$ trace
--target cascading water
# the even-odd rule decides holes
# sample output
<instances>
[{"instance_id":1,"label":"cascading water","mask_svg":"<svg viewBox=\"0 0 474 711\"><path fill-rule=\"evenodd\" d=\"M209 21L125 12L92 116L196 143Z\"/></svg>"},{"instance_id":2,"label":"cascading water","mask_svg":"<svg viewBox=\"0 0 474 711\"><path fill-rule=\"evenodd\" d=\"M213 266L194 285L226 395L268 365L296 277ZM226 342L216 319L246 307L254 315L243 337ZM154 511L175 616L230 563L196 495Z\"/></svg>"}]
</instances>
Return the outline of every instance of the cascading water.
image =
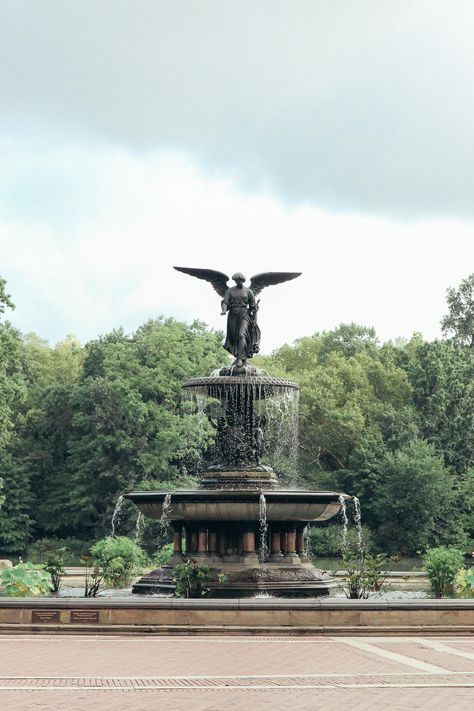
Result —
<instances>
[{"instance_id":1,"label":"cascading water","mask_svg":"<svg viewBox=\"0 0 474 711\"><path fill-rule=\"evenodd\" d=\"M259 499L259 532L260 536L259 555L259 559L260 563L264 563L268 555L267 534L268 530L267 517L267 506L265 497L263 493L261 493Z\"/></svg>"},{"instance_id":2,"label":"cascading water","mask_svg":"<svg viewBox=\"0 0 474 711\"><path fill-rule=\"evenodd\" d=\"M344 554L347 551L348 543L348 523L349 523L347 514L345 497L343 495L339 495L338 500L340 504L341 508L341 514L343 527L342 528L342 550Z\"/></svg>"},{"instance_id":3,"label":"cascading water","mask_svg":"<svg viewBox=\"0 0 474 711\"><path fill-rule=\"evenodd\" d=\"M359 557L362 558L364 553L363 548L363 533L361 521L361 510L359 498L355 496L352 498L354 506L354 520L357 530L357 546Z\"/></svg>"},{"instance_id":4,"label":"cascading water","mask_svg":"<svg viewBox=\"0 0 474 711\"><path fill-rule=\"evenodd\" d=\"M299 442L298 422L299 402L299 391L292 388L282 388L278 393L263 401L260 408L266 423L265 428L265 453L272 467L278 472L280 481L286 485L293 485L298 481L297 470L297 465Z\"/></svg>"},{"instance_id":5,"label":"cascading water","mask_svg":"<svg viewBox=\"0 0 474 711\"><path fill-rule=\"evenodd\" d=\"M310 557L311 546L310 535L310 528L307 524L303 530L304 552L305 557Z\"/></svg>"},{"instance_id":6,"label":"cascading water","mask_svg":"<svg viewBox=\"0 0 474 711\"><path fill-rule=\"evenodd\" d=\"M160 525L162 529L169 529L169 517L171 510L171 499L172 495L168 492L165 496L163 502L162 509L162 513L160 519Z\"/></svg>"},{"instance_id":7,"label":"cascading water","mask_svg":"<svg viewBox=\"0 0 474 711\"><path fill-rule=\"evenodd\" d=\"M136 522L134 539L136 544L140 544L141 540L142 531L143 525L145 519L143 514L139 511Z\"/></svg>"},{"instance_id":8,"label":"cascading water","mask_svg":"<svg viewBox=\"0 0 474 711\"><path fill-rule=\"evenodd\" d=\"M159 526L160 528L157 543L159 549L166 543L168 537L170 521L171 505L171 498L172 494L168 492L163 499L161 516L159 520Z\"/></svg>"},{"instance_id":9,"label":"cascading water","mask_svg":"<svg viewBox=\"0 0 474 711\"><path fill-rule=\"evenodd\" d=\"M124 497L121 493L117 499L111 520L111 532L110 534L112 537L115 536L116 531L116 527L120 521L121 514L124 498Z\"/></svg>"}]
</instances>

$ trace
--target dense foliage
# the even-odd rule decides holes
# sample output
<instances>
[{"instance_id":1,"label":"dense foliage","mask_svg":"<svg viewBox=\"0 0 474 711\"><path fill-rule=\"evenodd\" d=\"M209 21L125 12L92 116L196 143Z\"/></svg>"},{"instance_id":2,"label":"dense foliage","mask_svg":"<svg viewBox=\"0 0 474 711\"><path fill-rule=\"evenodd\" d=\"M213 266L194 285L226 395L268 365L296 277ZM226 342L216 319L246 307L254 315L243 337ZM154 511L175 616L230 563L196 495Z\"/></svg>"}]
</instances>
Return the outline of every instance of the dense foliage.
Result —
<instances>
[{"instance_id":1,"label":"dense foliage","mask_svg":"<svg viewBox=\"0 0 474 711\"><path fill-rule=\"evenodd\" d=\"M96 542L91 549L91 554L96 565L101 568L102 575L106 585L117 588L128 587L132 581L134 577L141 573L146 562L146 556L140 547L131 539L125 536L120 536L114 537L110 536Z\"/></svg>"},{"instance_id":2,"label":"dense foliage","mask_svg":"<svg viewBox=\"0 0 474 711\"><path fill-rule=\"evenodd\" d=\"M437 598L443 597L452 592L458 571L461 569L464 561L463 551L452 547L441 546L428 549L424 557L424 568L430 581L433 594Z\"/></svg>"},{"instance_id":3,"label":"dense foliage","mask_svg":"<svg viewBox=\"0 0 474 711\"><path fill-rule=\"evenodd\" d=\"M25 563L21 562L14 566L3 568L0 572L0 596L19 597L40 596L49 594L53 589L50 573L45 570L44 566L34 564L29 561Z\"/></svg>"},{"instance_id":4,"label":"dense foliage","mask_svg":"<svg viewBox=\"0 0 474 711\"><path fill-rule=\"evenodd\" d=\"M22 335L6 321L0 321L0 472L5 500L0 511L0 554L21 554L37 539L91 541L109 534L113 509L120 494L135 487L163 489L191 485L199 466L202 439L210 443L194 415L182 411L179 387L187 378L206 374L227 362L220 335L197 322L189 325L161 317L146 323L131 335L119 329L82 346L73 336L52 347L35 335ZM301 339L255 361L273 375L292 378L301 384L299 483L310 487L344 491L361 499L364 522L375 550L396 554L415 554L431 546L455 545L469 552L474 536L474 350L471 343L470 289L474 282L473 277L448 294L449 313L442 325L450 338L428 342L416 333L409 341L380 344L373 329L351 324ZM133 505L125 502L118 524L119 535L134 534L137 512ZM152 555L161 541L158 523L145 521L141 539ZM0 279L0 315L13 305ZM329 549L333 545L331 535L320 531L314 542L325 540Z\"/></svg>"}]
</instances>

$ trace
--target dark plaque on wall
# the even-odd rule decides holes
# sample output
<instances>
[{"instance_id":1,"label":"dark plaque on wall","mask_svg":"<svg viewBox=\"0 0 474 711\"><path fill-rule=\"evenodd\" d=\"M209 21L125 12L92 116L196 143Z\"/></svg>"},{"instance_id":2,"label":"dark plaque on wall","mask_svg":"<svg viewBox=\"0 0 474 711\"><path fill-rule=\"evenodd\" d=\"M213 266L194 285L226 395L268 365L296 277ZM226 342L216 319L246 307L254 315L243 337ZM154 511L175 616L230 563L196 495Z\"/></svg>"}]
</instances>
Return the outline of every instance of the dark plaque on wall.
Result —
<instances>
[{"instance_id":1,"label":"dark plaque on wall","mask_svg":"<svg viewBox=\"0 0 474 711\"><path fill-rule=\"evenodd\" d=\"M91 610L85 609L83 610L72 610L70 619L71 623L79 623L83 624L87 623L92 624L99 624L99 610Z\"/></svg>"},{"instance_id":2,"label":"dark plaque on wall","mask_svg":"<svg viewBox=\"0 0 474 711\"><path fill-rule=\"evenodd\" d=\"M43 623L60 623L60 610L42 609L39 610L32 610L32 622Z\"/></svg>"}]
</instances>

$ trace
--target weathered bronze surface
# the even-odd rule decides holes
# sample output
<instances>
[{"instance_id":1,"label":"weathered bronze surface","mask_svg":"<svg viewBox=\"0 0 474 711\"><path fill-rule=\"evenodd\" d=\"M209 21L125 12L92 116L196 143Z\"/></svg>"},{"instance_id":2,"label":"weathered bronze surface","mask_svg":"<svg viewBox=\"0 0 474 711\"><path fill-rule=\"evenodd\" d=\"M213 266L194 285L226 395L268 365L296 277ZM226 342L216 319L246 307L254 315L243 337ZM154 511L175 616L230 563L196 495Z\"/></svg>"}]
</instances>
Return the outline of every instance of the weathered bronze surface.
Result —
<instances>
[{"instance_id":1,"label":"weathered bronze surface","mask_svg":"<svg viewBox=\"0 0 474 711\"><path fill-rule=\"evenodd\" d=\"M173 528L174 551L170 564L150 572L135 584L132 590L137 593L172 593L174 589L173 567L186 557L205 563L210 571L210 594L219 597L237 597L254 596L259 593L285 597L326 595L337 584L331 576L313 566L306 553L304 531L306 525L332 518L340 511L342 496L338 493L279 489L277 474L269 464L272 453L279 452L276 460L280 468L282 448L293 449L296 460L298 384L285 379L275 378L246 363L258 351L260 338L257 316L259 304L257 297L264 287L296 278L301 273L269 272L253 276L248 287L244 287L245 277L240 273L233 274L235 286L229 287L227 275L213 270L174 267L179 271L210 282L222 300L222 315L227 314L227 331L224 348L235 357L234 364L206 377L190 379L182 387L192 413L207 418L215 432L215 443L206 450L206 466L200 473L200 489L165 492L133 492L127 495L146 517L157 519Z\"/></svg>"},{"instance_id":2,"label":"weathered bronze surface","mask_svg":"<svg viewBox=\"0 0 474 711\"><path fill-rule=\"evenodd\" d=\"M221 315L227 315L227 330L224 348L235 357L234 367L238 369L243 368L248 360L259 351L261 334L257 321L257 315L259 308L259 302L256 298L265 287L289 281L301 275L301 273L289 272L266 272L255 275L251 278L249 287L243 286L247 278L239 271L232 276L235 286L228 286L229 277L225 274L211 269L201 269L182 267L173 267L178 271L210 282L215 290L222 299L221 304Z\"/></svg>"}]
</instances>

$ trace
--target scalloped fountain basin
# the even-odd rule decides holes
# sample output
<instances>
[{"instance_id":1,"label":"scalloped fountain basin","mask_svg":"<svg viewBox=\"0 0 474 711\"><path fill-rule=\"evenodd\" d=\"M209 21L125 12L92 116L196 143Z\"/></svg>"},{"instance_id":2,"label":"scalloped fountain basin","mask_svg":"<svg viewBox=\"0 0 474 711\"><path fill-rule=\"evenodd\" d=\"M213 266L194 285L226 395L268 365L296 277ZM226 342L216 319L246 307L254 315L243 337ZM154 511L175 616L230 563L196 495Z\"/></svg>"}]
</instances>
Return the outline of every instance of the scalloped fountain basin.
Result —
<instances>
[{"instance_id":1,"label":"scalloped fountain basin","mask_svg":"<svg viewBox=\"0 0 474 711\"><path fill-rule=\"evenodd\" d=\"M161 519L163 512L163 503L167 493L171 493L171 506L167 518L172 522L189 521L259 521L259 503L261 493L265 496L267 509L266 514L267 521L287 521L307 523L328 520L338 513L341 507L338 494L333 492L317 492L301 490L253 491L219 489L215 490L179 490L168 492L159 491L143 492L131 492L125 496L134 502L145 516L155 519Z\"/></svg>"}]
</instances>

